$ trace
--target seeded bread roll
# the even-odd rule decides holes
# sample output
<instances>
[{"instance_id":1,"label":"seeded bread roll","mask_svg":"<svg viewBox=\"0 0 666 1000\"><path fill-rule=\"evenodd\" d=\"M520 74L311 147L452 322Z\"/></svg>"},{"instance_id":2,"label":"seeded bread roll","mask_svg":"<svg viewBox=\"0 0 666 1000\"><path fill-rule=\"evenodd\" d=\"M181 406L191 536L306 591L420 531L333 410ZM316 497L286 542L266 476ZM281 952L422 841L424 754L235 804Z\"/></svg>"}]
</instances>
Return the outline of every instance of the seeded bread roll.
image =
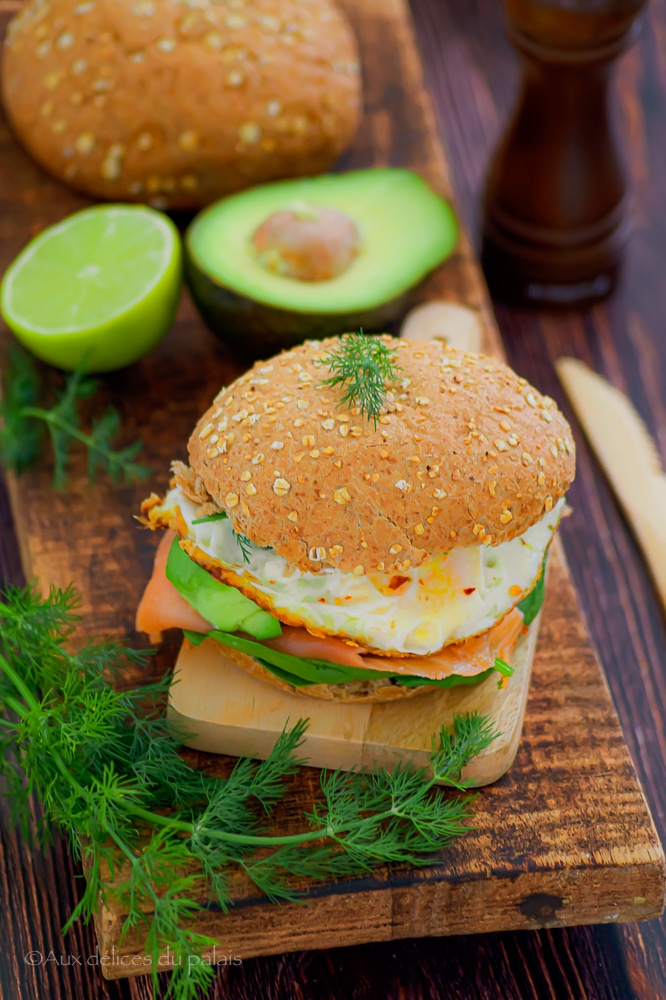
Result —
<instances>
[{"instance_id":1,"label":"seeded bread roll","mask_svg":"<svg viewBox=\"0 0 666 1000\"><path fill-rule=\"evenodd\" d=\"M355 40L344 15L328 0L241 0L181 2L174 0L33 0L11 22L5 44L3 71L4 104L17 136L45 168L77 189L102 198L149 202L159 208L194 208L241 188L282 177L315 174L326 170L351 141L357 126L361 101L358 55Z\"/></svg>"},{"instance_id":2,"label":"seeded bread roll","mask_svg":"<svg viewBox=\"0 0 666 1000\"><path fill-rule=\"evenodd\" d=\"M328 370L315 364L335 347L336 339L306 343L256 366L223 390L197 425L189 443L190 463L202 494L207 493L219 508L227 512L234 529L261 546L269 546L301 570L314 574L328 566L348 573L399 572L451 547L500 544L526 532L563 496L575 473L575 453L570 428L555 404L498 360L431 343L384 339L396 349L401 381L387 398L387 405L376 426L341 401L343 388L321 386Z\"/></svg>"}]
</instances>

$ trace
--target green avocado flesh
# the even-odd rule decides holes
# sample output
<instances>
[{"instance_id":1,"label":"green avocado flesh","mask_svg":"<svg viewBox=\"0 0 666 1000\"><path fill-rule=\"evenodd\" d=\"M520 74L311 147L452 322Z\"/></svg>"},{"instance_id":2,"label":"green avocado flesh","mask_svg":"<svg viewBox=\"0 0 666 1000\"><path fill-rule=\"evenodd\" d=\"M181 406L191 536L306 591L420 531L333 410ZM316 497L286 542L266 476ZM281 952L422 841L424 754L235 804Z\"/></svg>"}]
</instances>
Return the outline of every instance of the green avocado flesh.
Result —
<instances>
[{"instance_id":1,"label":"green avocado flesh","mask_svg":"<svg viewBox=\"0 0 666 1000\"><path fill-rule=\"evenodd\" d=\"M273 674L295 687L303 687L316 684L342 684L354 681L367 681L383 678L405 687L434 686L443 688L480 683L495 672L509 677L514 671L499 658L492 668L473 676L454 674L440 680L342 665L323 660L299 657L279 651L247 637L230 633L242 632L257 639L273 638L281 633L279 622L233 588L219 583L189 557L174 539L167 564L167 576L189 603L217 628L205 634L185 629L185 637L196 646L208 638L252 656ZM528 596L518 604L527 626L536 618L544 599L545 558L541 575L537 584ZM239 618L238 607L243 615L243 624L231 625L226 623ZM189 594L194 594L197 604Z\"/></svg>"},{"instance_id":2,"label":"green avocado flesh","mask_svg":"<svg viewBox=\"0 0 666 1000\"><path fill-rule=\"evenodd\" d=\"M231 632L242 631L258 639L272 638L281 634L281 627L278 620L263 610L234 587L221 583L200 566L180 547L178 540L174 539L169 552L166 569L166 576L179 592L198 613L218 629Z\"/></svg>"},{"instance_id":3,"label":"green avocado flesh","mask_svg":"<svg viewBox=\"0 0 666 1000\"><path fill-rule=\"evenodd\" d=\"M451 208L416 174L406 170L385 168L274 183L247 190L218 202L196 217L185 238L193 261L217 281L239 293L275 307L296 312L337 313L375 307L405 291L452 251L456 236L456 225ZM344 273L328 281L306 282L272 273L260 263L250 241L255 231L269 216L297 201L338 209L354 219L361 233L361 253Z\"/></svg>"},{"instance_id":4,"label":"green avocado flesh","mask_svg":"<svg viewBox=\"0 0 666 1000\"><path fill-rule=\"evenodd\" d=\"M370 333L392 319L401 308L404 294L453 252L457 237L457 223L451 207L428 187L420 176L406 169L375 168L354 172L278 182L253 188L221 200L201 213L190 226L185 238L187 276L193 296L209 327L225 339L232 339L235 330L243 331L246 351L248 337L255 347L286 346L309 337L320 337L362 326ZM251 240L257 228L277 211L288 210L296 203L341 210L355 222L361 237L360 252L343 274L326 281L304 281L274 273L262 265Z\"/></svg>"}]
</instances>

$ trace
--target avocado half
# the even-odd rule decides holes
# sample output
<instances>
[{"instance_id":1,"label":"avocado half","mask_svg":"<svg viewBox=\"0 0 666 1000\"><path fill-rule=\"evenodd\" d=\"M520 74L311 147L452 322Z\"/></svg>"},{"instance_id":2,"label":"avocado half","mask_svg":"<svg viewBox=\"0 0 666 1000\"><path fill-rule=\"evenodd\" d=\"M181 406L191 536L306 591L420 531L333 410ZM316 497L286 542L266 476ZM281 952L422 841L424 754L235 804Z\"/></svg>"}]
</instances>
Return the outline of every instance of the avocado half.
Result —
<instances>
[{"instance_id":1,"label":"avocado half","mask_svg":"<svg viewBox=\"0 0 666 1000\"><path fill-rule=\"evenodd\" d=\"M265 357L303 341L363 328L365 332L378 332L401 315L406 306L408 292L453 252L459 229L451 206L433 191L419 175L406 169L376 168L359 171L270 183L225 198L200 213L188 228L185 239L186 277L195 303L209 328L235 352L249 358ZM345 272L327 281L303 281L277 274L262 266L251 240L258 227L270 216L296 203L333 208L345 213L357 224L361 240L359 253Z\"/></svg>"}]
</instances>

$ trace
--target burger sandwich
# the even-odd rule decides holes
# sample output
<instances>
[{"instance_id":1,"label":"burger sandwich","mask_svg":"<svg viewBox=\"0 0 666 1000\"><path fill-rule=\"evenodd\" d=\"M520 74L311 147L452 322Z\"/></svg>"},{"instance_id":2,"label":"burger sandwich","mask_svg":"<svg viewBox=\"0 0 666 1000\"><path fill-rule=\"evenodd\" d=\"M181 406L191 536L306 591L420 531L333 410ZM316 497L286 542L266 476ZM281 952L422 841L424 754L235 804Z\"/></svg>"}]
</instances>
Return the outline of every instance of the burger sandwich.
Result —
<instances>
[{"instance_id":1,"label":"burger sandwich","mask_svg":"<svg viewBox=\"0 0 666 1000\"><path fill-rule=\"evenodd\" d=\"M141 521L152 530L166 530L137 618L138 629L154 635L172 627L182 628L191 642L213 641L226 659L270 684L292 692L341 701L384 701L426 694L438 687L480 683L491 676L505 684L516 644L537 615L542 600L546 557L564 509L565 493L575 474L575 456L570 429L555 404L498 360L430 343L349 334L339 338L306 343L255 366L220 392L196 426L189 441L189 465L175 461L169 490L142 503Z\"/></svg>"}]
</instances>

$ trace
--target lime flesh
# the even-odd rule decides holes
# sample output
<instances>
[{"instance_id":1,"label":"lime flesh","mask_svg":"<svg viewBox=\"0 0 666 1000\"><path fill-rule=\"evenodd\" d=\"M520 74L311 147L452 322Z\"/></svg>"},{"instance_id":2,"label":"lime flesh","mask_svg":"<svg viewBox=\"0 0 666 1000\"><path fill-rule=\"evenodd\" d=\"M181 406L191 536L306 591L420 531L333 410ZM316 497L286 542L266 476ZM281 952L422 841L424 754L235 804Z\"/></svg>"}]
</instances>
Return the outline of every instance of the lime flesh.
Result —
<instances>
[{"instance_id":1,"label":"lime flesh","mask_svg":"<svg viewBox=\"0 0 666 1000\"><path fill-rule=\"evenodd\" d=\"M182 278L182 254L179 234L171 219L145 206L105 205L86 209L45 230L24 249L6 272L0 291L0 310L8 326L25 346L39 358L62 369L72 370L83 363L87 371L98 372L119 369L137 360L159 343L173 322L181 294Z\"/></svg>"}]
</instances>

